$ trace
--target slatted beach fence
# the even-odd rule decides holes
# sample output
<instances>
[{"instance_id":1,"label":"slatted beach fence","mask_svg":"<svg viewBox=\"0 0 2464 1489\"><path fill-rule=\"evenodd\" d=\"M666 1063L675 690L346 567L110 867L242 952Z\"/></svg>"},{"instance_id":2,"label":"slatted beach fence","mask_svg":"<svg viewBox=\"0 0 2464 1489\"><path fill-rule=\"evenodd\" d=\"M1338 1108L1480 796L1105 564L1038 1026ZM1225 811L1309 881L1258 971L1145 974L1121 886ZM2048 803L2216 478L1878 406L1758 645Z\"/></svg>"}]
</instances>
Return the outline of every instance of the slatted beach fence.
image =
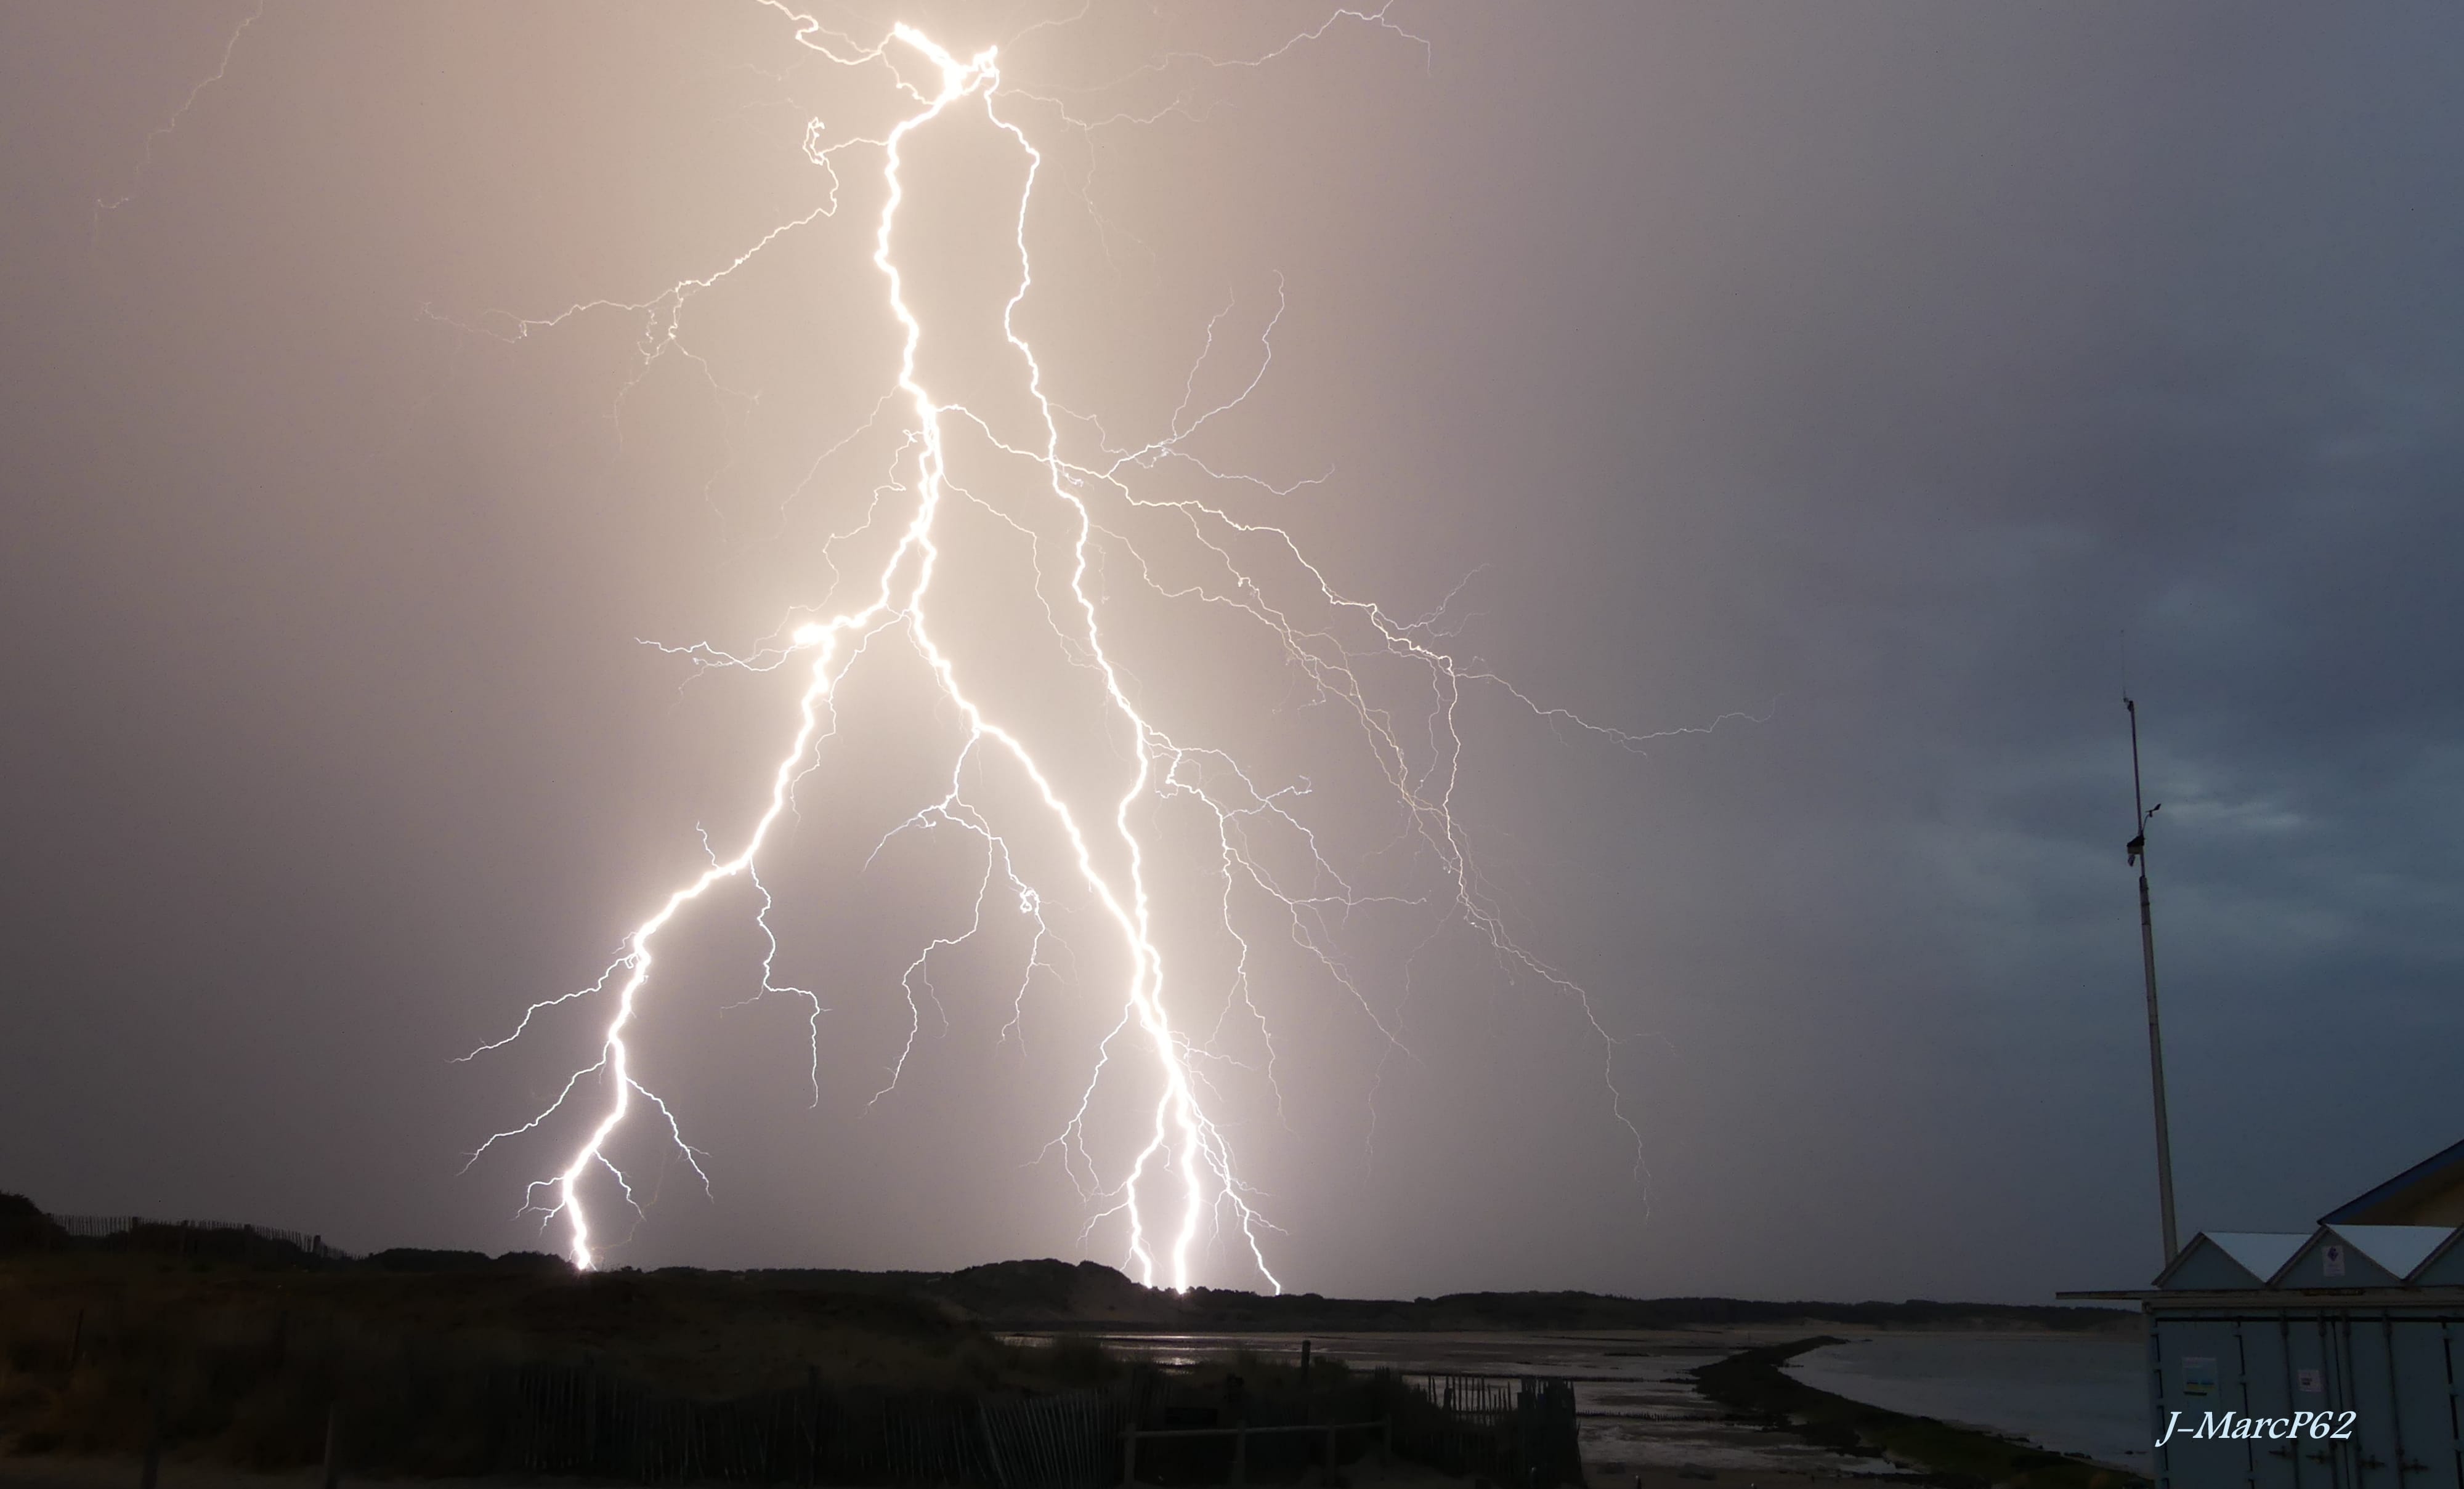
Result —
<instances>
[{"instance_id":1,"label":"slatted beach fence","mask_svg":"<svg viewBox=\"0 0 2464 1489\"><path fill-rule=\"evenodd\" d=\"M53 1215L46 1219L71 1239L108 1241L118 1239L143 1249L203 1254L244 1253L263 1245L291 1248L321 1261L350 1259L347 1253L324 1243L321 1236L239 1222L159 1219L133 1215Z\"/></svg>"},{"instance_id":2,"label":"slatted beach fence","mask_svg":"<svg viewBox=\"0 0 2464 1489\"><path fill-rule=\"evenodd\" d=\"M1053 1396L1011 1398L982 1405L986 1436L995 1453L996 1482L1021 1489L1091 1489L1113 1482L1117 1464L1114 1447L1133 1419L1129 1402L1115 1395L1090 1390Z\"/></svg>"},{"instance_id":3,"label":"slatted beach fence","mask_svg":"<svg viewBox=\"0 0 2464 1489\"><path fill-rule=\"evenodd\" d=\"M1550 1377L1406 1372L1393 1378L1399 1389L1391 1407L1395 1448L1398 1454L1452 1474L1478 1474L1522 1489L1544 1489L1556 1484L1580 1484L1582 1476L1574 1400L1569 1383Z\"/></svg>"}]
</instances>

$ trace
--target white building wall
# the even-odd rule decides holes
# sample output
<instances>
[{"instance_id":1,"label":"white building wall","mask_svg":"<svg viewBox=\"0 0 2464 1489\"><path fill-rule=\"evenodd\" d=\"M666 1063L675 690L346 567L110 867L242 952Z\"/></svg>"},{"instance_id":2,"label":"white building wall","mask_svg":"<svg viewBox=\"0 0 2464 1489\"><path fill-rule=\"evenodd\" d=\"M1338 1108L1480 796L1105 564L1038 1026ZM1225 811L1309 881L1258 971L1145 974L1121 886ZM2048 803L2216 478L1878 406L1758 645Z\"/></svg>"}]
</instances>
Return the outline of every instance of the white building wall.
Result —
<instances>
[{"instance_id":1,"label":"white building wall","mask_svg":"<svg viewBox=\"0 0 2464 1489\"><path fill-rule=\"evenodd\" d=\"M2163 1489L2464 1489L2464 1309L2343 1306L2327 1300L2287 1300L2285 1307L2149 1306L2153 1418L2153 1470ZM2250 1422L2279 1435L2251 1435Z\"/></svg>"}]
</instances>

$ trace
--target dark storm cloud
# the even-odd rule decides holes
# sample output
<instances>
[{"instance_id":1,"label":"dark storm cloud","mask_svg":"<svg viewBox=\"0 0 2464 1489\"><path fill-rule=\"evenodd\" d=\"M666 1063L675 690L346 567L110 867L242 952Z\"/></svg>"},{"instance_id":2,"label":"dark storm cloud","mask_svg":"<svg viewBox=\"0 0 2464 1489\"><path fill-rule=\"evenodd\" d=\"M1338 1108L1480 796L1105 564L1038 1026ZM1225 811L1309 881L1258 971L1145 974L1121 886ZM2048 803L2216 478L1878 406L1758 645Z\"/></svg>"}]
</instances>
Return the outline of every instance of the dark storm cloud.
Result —
<instances>
[{"instance_id":1,"label":"dark storm cloud","mask_svg":"<svg viewBox=\"0 0 2464 1489\"><path fill-rule=\"evenodd\" d=\"M2288 1228L2458 1135L2459 522L2464 24L2449 7L1745 5L1398 11L1432 49L1353 28L1253 75L1196 79L1188 113L1095 137L1051 218L1055 361L1123 428L1167 415L1209 315L1289 299L1273 378L1212 456L1324 486L1278 510L1359 587L1418 614L1462 581L1459 643L1548 701L1646 732L1752 712L1633 755L1479 705L1470 813L1519 928L1597 991L1649 1173L1639 1187L1571 1012L1457 955L1403 983L1404 932L1364 928L1371 991L1412 1038L1368 1105L1359 1022L1312 1025L1287 1122L1243 1129L1291 1228L1288 1276L1319 1291L1426 1293L1452 1286L2011 1297L2144 1278L2154 1249L2122 688L2141 697L2185 1223ZM576 1043L450 1065L528 999L581 980L760 768L781 700L756 688L693 687L632 638L758 635L801 598L835 488L781 496L870 406L881 327L855 217L795 240L693 324L738 402L668 364L618 407L637 319L601 315L509 347L452 327L702 273L811 198L804 113L872 106L799 74L759 9L317 12L275 5L147 162L130 205L94 220L242 16L30 5L0 18L8 543L0 1181L61 1209L233 1214L372 1243L525 1244L503 1216L543 1155L456 1175L460 1151L554 1089ZM741 928L718 916L692 943L712 973L676 1016L677 1076L712 1136L717 1202L671 1171L641 1259L941 1265L1070 1247L1084 1214L1059 1173L982 1136L1039 1108L963 1006L905 1106L807 1099L766 1015L728 1015ZM810 917L850 1050L892 1034L879 996L949 898L924 844L882 879L813 879ZM1019 38L1015 66L1072 87L1178 46L1255 43L1198 11ZM877 742L838 811L891 813L905 757Z\"/></svg>"}]
</instances>

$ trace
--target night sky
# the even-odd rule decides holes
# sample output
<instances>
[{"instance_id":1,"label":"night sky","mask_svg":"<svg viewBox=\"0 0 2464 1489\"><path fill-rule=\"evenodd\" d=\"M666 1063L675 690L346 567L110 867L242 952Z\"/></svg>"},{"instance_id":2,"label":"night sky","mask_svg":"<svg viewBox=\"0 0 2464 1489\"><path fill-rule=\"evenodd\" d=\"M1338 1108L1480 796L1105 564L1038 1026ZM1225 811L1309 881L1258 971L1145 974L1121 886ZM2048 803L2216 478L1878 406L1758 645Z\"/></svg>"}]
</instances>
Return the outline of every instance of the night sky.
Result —
<instances>
[{"instance_id":1,"label":"night sky","mask_svg":"<svg viewBox=\"0 0 2464 1489\"><path fill-rule=\"evenodd\" d=\"M2291 1229L2464 1134L2464 16L2453 4L832 7L818 13L869 41L907 19L957 51L1000 44L1005 107L1045 153L1026 219L1036 284L1017 309L1079 457L1162 439L1257 385L1172 451L1133 469L1146 495L1275 523L1331 583L1404 621L1473 678L1450 799L1503 933L1589 995L1603 1039L1575 1001L1450 912L1357 721L1265 629L1200 589L1212 561L1187 524L1106 507L1089 581L1129 688L1177 736L1235 751L1364 903L1309 918L1339 978L1269 906L1235 897L1187 799L1142 805L1177 1016L1261 1212L1285 1285L1359 1296L1477 1288L2040 1301L2056 1288L2139 1285L2159 1260L2134 883L2124 686L2139 699L2183 1229ZM872 263L882 157L860 142L911 109L885 66L837 68L755 0L690 5L21 2L0 10L0 1185L47 1209L255 1220L346 1246L558 1248L523 1186L555 1172L573 1120L465 1160L528 1119L595 1048L605 997L561 1005L488 1055L528 1003L587 985L662 897L734 850L793 732L798 675L702 669L668 647L775 645L782 625L861 587L880 545L855 530L913 500L897 331ZM942 1268L1047 1254L1120 1263L1126 1243L1055 1146L1118 1018L1126 959L1016 779L985 769L1048 912L1043 967L1014 895L996 884L976 939L935 954L912 1054L882 1096L911 1029L901 976L976 913L981 840L946 824L884 837L946 790L963 726L895 635L848 673L837 730L762 874L782 979L828 1008L760 991L759 904L740 885L695 907L661 945L639 1063L702 1155L709 1193L649 1128L620 1150L646 1215L598 1180L607 1261ZM1055 559L1032 464L977 448L952 531L942 627L971 679L1106 814L1133 763L1078 655L1043 620L1029 532ZM919 132L895 249L931 330L927 370L995 427L1023 429L1033 407L1000 332L1017 276L1015 143L987 125ZM1365 662L1408 758L1431 762L1430 693L1408 670ZM1135 1150L1134 1073L1090 1106L1089 1147L1106 1183ZM1235 1242L1209 1240L1198 1280L1260 1286ZM1303 593L1293 565L1248 557L1263 585ZM794 222L715 284L645 313Z\"/></svg>"}]
</instances>

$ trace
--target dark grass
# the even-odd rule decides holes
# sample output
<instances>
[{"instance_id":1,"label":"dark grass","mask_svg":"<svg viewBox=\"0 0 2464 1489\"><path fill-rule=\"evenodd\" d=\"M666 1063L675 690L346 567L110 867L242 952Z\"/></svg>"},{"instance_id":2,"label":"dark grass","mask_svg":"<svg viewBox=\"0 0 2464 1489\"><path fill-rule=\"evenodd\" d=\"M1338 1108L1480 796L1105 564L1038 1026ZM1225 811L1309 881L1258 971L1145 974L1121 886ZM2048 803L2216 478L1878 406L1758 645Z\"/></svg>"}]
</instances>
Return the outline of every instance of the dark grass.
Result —
<instances>
[{"instance_id":1,"label":"dark grass","mask_svg":"<svg viewBox=\"0 0 2464 1489\"><path fill-rule=\"evenodd\" d=\"M341 1410L355 1462L407 1473L461 1473L486 1466L492 1408L509 1375L527 1366L585 1366L660 1391L712 1401L820 1384L911 1391L1048 1390L1104 1382L1122 1368L1089 1340L1048 1347L1004 1343L952 1306L925 1298L752 1275L693 1272L577 1274L565 1266L319 1267L274 1256L197 1257L136 1249L84 1249L0 1255L0 1452L139 1453L157 1430L174 1454L260 1469L296 1467L320 1457L329 1411Z\"/></svg>"}]
</instances>

